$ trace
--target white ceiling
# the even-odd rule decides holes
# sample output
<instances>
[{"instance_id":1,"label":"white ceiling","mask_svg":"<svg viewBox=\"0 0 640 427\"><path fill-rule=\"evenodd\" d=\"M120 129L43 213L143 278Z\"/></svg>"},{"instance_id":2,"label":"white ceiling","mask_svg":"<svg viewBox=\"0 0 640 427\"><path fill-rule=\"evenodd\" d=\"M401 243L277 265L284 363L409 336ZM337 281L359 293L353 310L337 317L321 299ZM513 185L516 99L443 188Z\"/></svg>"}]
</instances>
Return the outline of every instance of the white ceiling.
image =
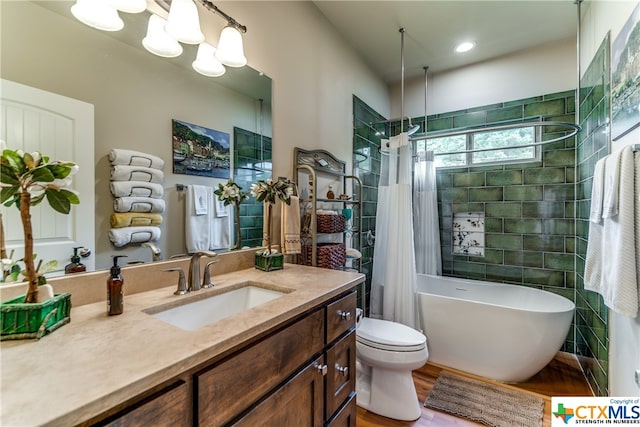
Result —
<instances>
[{"instance_id":1,"label":"white ceiling","mask_svg":"<svg viewBox=\"0 0 640 427\"><path fill-rule=\"evenodd\" d=\"M439 72L498 57L535 46L575 37L577 25L577 7L572 0L513 0L493 1L477 0L351 1L337 1L315 0L315 4L341 35L376 73L389 84L399 82L401 75L401 39L399 28L405 28L404 52L405 79L424 75L423 66L429 66L429 72ZM465 54L456 54L453 49L460 41L473 40L477 48Z\"/></svg>"}]
</instances>

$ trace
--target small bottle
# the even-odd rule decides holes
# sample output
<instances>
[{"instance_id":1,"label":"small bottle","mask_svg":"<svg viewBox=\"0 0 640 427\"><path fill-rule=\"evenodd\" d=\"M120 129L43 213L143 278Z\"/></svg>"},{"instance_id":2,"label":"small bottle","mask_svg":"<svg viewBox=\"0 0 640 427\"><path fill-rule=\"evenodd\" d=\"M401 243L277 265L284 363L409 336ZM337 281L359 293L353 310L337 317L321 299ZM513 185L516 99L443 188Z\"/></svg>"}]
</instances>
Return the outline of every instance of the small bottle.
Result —
<instances>
[{"instance_id":1,"label":"small bottle","mask_svg":"<svg viewBox=\"0 0 640 427\"><path fill-rule=\"evenodd\" d=\"M70 274L82 272L86 272L86 266L81 263L81 259L78 255L78 249L80 249L83 247L74 247L74 253L71 259L71 263L65 266L65 274Z\"/></svg>"},{"instance_id":2,"label":"small bottle","mask_svg":"<svg viewBox=\"0 0 640 427\"><path fill-rule=\"evenodd\" d=\"M330 185L329 184L327 193L326 195L327 199L334 199L335 197L335 195L333 191L332 190L332 185Z\"/></svg>"},{"instance_id":3,"label":"small bottle","mask_svg":"<svg viewBox=\"0 0 640 427\"><path fill-rule=\"evenodd\" d=\"M118 263L118 258L125 257L127 255L113 256L113 265L110 271L110 276L107 282L107 312L109 316L114 315L118 315L123 313L123 292L122 288L124 281L121 275L121 269Z\"/></svg>"}]
</instances>

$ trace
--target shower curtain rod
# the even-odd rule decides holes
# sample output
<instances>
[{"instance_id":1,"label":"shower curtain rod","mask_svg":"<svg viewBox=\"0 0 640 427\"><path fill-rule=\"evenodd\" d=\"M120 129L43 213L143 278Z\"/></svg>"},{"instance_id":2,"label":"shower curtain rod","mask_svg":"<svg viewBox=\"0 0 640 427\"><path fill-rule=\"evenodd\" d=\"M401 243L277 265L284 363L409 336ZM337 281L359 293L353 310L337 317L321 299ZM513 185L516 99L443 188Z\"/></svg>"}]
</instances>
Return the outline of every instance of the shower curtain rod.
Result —
<instances>
[{"instance_id":1,"label":"shower curtain rod","mask_svg":"<svg viewBox=\"0 0 640 427\"><path fill-rule=\"evenodd\" d=\"M522 122L482 127L468 128L461 130L439 132L430 134L428 133L417 134L409 137L409 141L420 141L424 140L451 136L462 135L469 133L483 132L508 129L519 128L527 126L541 126L539 127L554 126L565 127L571 129L570 133L553 139L526 144L512 146L489 148L484 148L436 153L434 155L439 156L480 152L502 150L529 147L547 144L564 140L574 136L582 129L579 125L568 122L539 121L533 122ZM382 154L386 154L381 151L382 146L379 150ZM389 145L387 142L387 149Z\"/></svg>"}]
</instances>

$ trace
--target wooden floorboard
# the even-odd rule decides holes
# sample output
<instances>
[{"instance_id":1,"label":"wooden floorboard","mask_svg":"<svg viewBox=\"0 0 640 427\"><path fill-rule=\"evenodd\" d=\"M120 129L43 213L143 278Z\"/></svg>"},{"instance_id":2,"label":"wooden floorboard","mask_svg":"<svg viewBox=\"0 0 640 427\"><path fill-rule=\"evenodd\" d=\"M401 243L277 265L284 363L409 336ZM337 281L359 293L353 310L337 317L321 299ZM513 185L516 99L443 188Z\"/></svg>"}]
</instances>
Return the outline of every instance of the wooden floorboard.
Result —
<instances>
[{"instance_id":1,"label":"wooden floorboard","mask_svg":"<svg viewBox=\"0 0 640 427\"><path fill-rule=\"evenodd\" d=\"M551 396L593 396L592 392L585 378L577 360L573 355L560 352L543 370L526 382L515 384L504 384L434 364L428 363L423 367L413 372L413 376L419 401L423 402L434 385L440 372L444 370L504 387L518 390L541 397L545 400L543 427L551 427ZM482 425L465 419L459 418L421 406L421 415L418 420L409 422L393 420L367 411L359 407L357 409L357 427L364 427L459 427L480 426Z\"/></svg>"}]
</instances>

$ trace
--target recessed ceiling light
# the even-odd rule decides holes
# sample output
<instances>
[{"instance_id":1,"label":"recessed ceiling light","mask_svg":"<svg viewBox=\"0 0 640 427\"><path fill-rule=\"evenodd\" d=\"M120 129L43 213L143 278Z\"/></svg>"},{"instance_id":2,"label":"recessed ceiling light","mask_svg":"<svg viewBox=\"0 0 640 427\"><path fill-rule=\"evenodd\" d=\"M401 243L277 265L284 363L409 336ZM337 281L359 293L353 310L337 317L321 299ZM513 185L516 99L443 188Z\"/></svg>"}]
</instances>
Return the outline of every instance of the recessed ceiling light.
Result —
<instances>
[{"instance_id":1,"label":"recessed ceiling light","mask_svg":"<svg viewBox=\"0 0 640 427\"><path fill-rule=\"evenodd\" d=\"M469 51L475 47L475 43L471 42L464 42L455 47L455 51L458 53L463 53Z\"/></svg>"}]
</instances>

